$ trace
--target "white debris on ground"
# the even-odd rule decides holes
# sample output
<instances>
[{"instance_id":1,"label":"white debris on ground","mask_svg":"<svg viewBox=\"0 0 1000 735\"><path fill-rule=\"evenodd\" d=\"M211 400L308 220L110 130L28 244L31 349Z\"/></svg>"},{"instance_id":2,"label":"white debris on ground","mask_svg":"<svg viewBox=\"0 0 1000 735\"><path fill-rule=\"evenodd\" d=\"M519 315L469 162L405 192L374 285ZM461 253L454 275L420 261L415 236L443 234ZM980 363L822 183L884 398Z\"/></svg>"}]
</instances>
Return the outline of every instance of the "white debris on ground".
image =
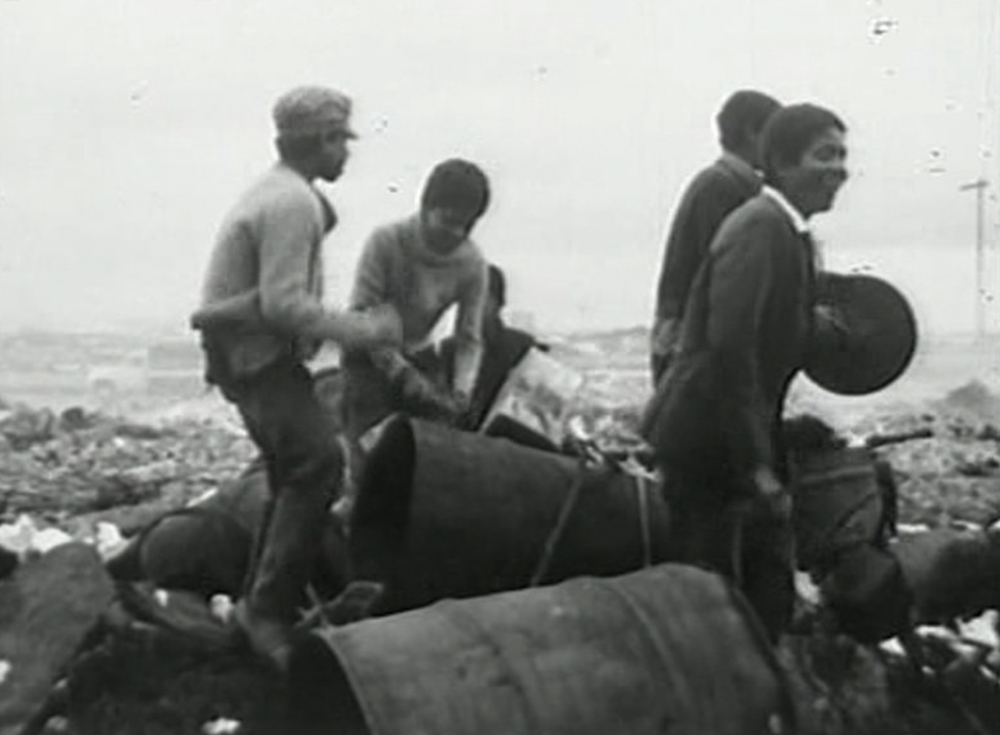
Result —
<instances>
[{"instance_id":1,"label":"white debris on ground","mask_svg":"<svg viewBox=\"0 0 1000 735\"><path fill-rule=\"evenodd\" d=\"M67 543L78 541L93 545L102 559L107 560L124 547L128 543L115 525L107 522L98 522L95 534L75 537L56 527L41 525L31 515L21 513L13 523L0 524L0 547L15 554L22 561L45 554L51 550Z\"/></svg>"},{"instance_id":2,"label":"white debris on ground","mask_svg":"<svg viewBox=\"0 0 1000 735\"><path fill-rule=\"evenodd\" d=\"M75 534L64 522L71 517L117 507L132 506L165 498L178 507L239 474L257 452L243 430L235 430L223 407L203 400L191 410L184 406L149 423L69 409L55 422L37 417L48 410L21 408L0 421L0 522L14 522L16 514L29 513L40 526L54 526Z\"/></svg>"},{"instance_id":3,"label":"white debris on ground","mask_svg":"<svg viewBox=\"0 0 1000 735\"><path fill-rule=\"evenodd\" d=\"M214 617L224 624L228 624L232 619L235 605L232 600L228 595L219 593L214 595L210 598L210 611Z\"/></svg>"},{"instance_id":4,"label":"white debris on ground","mask_svg":"<svg viewBox=\"0 0 1000 735\"><path fill-rule=\"evenodd\" d=\"M0 525L0 546L17 555L22 561L33 556L45 554L52 549L75 540L70 535L56 528L48 527L39 527L31 516L22 513L14 523Z\"/></svg>"},{"instance_id":5,"label":"white debris on ground","mask_svg":"<svg viewBox=\"0 0 1000 735\"><path fill-rule=\"evenodd\" d=\"M221 717L205 723L202 728L202 732L206 735L233 735L241 730L241 723L236 720Z\"/></svg>"}]
</instances>

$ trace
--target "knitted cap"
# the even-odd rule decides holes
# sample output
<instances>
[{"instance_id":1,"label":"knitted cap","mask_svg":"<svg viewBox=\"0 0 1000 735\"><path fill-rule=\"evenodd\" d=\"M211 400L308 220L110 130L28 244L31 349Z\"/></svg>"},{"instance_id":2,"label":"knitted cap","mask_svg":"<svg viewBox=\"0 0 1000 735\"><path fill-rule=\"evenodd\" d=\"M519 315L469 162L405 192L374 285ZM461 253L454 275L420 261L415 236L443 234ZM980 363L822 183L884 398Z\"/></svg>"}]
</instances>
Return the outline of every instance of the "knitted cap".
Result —
<instances>
[{"instance_id":1,"label":"knitted cap","mask_svg":"<svg viewBox=\"0 0 1000 735\"><path fill-rule=\"evenodd\" d=\"M303 86L291 90L280 97L275 104L272 112L275 125L279 135L293 137L320 134L332 128L340 127L349 137L357 137L348 125L352 106L350 98L336 90L315 86Z\"/></svg>"}]
</instances>

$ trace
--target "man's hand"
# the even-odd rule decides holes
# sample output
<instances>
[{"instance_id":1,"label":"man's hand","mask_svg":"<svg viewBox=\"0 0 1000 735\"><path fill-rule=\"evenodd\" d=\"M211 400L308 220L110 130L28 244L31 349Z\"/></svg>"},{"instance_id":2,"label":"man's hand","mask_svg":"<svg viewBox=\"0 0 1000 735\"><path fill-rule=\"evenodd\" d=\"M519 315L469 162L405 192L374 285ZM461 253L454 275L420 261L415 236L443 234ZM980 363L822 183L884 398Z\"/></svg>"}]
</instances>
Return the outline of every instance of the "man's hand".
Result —
<instances>
[{"instance_id":1,"label":"man's hand","mask_svg":"<svg viewBox=\"0 0 1000 735\"><path fill-rule=\"evenodd\" d=\"M410 363L403 359L392 367L396 368L387 374L399 391L402 402L403 409L412 415L442 421L451 424L457 424L467 406L456 395L439 386Z\"/></svg>"},{"instance_id":2,"label":"man's hand","mask_svg":"<svg viewBox=\"0 0 1000 735\"><path fill-rule=\"evenodd\" d=\"M402 344L402 324L400 316L394 307L388 304L382 304L366 310L362 312L369 321L370 339L373 344L382 345L397 346Z\"/></svg>"},{"instance_id":3,"label":"man's hand","mask_svg":"<svg viewBox=\"0 0 1000 735\"><path fill-rule=\"evenodd\" d=\"M681 321L677 319L657 319L650 336L650 349L652 354L658 356L669 356L677 350L680 334Z\"/></svg>"},{"instance_id":4,"label":"man's hand","mask_svg":"<svg viewBox=\"0 0 1000 735\"><path fill-rule=\"evenodd\" d=\"M814 333L819 339L829 339L840 343L849 336L850 330L841 313L833 306L829 304L818 304L813 307Z\"/></svg>"},{"instance_id":5,"label":"man's hand","mask_svg":"<svg viewBox=\"0 0 1000 735\"><path fill-rule=\"evenodd\" d=\"M362 311L344 311L340 316L346 334L339 340L343 346L353 349L374 349L401 345L402 339L402 326L400 318L394 307L387 305L381 305Z\"/></svg>"},{"instance_id":6,"label":"man's hand","mask_svg":"<svg viewBox=\"0 0 1000 735\"><path fill-rule=\"evenodd\" d=\"M760 465L754 471L752 477L752 485L758 499L771 514L777 518L790 519L792 514L792 503L791 494L776 476L771 468L765 465Z\"/></svg>"}]
</instances>

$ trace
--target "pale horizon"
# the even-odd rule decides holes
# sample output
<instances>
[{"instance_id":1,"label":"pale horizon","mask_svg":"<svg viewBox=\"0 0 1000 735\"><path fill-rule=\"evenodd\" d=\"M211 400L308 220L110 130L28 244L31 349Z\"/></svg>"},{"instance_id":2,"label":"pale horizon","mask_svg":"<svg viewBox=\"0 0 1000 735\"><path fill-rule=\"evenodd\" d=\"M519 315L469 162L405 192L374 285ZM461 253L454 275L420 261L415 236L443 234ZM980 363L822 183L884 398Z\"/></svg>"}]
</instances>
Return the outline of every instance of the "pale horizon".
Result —
<instances>
[{"instance_id":1,"label":"pale horizon","mask_svg":"<svg viewBox=\"0 0 1000 735\"><path fill-rule=\"evenodd\" d=\"M530 312L544 333L595 331L648 325L667 225L685 182L718 155L713 119L723 99L738 88L760 88L785 102L810 101L833 108L848 124L850 178L833 212L814 221L830 269L866 271L892 281L911 300L925 334L969 333L975 329L975 196L960 187L986 178L985 228L987 329L1000 332L1000 274L998 189L1000 13L990 1L878 0L844 8L813 0L791 5L773 0L710 0L693 6L664 0L460 2L456 0L254 3L229 0L134 3L9 0L0 7L0 329L98 331L147 324L175 325L181 333L196 302L209 250L222 217L246 185L274 161L270 108L279 93L301 83L339 86L355 99L355 126L361 134L341 181L323 187L340 214L340 224L325 243L330 303L343 304L362 242L374 227L414 211L422 179L437 160L458 155L480 162L492 179L495 201L473 235L485 254L508 272L510 310Z\"/></svg>"}]
</instances>

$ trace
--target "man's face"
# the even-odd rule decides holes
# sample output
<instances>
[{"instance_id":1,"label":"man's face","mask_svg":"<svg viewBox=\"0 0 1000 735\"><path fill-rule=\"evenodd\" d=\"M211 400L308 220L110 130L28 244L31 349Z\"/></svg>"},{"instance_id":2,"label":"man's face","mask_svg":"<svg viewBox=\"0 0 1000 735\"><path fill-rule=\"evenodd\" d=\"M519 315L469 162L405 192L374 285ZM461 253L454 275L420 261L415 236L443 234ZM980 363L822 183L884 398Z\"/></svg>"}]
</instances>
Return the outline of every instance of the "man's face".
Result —
<instances>
[{"instance_id":1,"label":"man's face","mask_svg":"<svg viewBox=\"0 0 1000 735\"><path fill-rule=\"evenodd\" d=\"M347 144L352 137L340 128L335 128L325 132L321 138L321 146L319 158L318 176L329 183L338 179L341 175L349 155Z\"/></svg>"},{"instance_id":2,"label":"man's face","mask_svg":"<svg viewBox=\"0 0 1000 735\"><path fill-rule=\"evenodd\" d=\"M464 209L449 207L432 207L421 212L421 225L423 238L428 248L439 255L447 255L454 251L469 235L476 221L476 215Z\"/></svg>"},{"instance_id":3,"label":"man's face","mask_svg":"<svg viewBox=\"0 0 1000 735\"><path fill-rule=\"evenodd\" d=\"M803 154L798 164L780 169L778 175L781 191L796 207L806 219L813 214L830 210L837 192L847 178L846 161L847 152L843 132L834 126L814 138Z\"/></svg>"}]
</instances>

